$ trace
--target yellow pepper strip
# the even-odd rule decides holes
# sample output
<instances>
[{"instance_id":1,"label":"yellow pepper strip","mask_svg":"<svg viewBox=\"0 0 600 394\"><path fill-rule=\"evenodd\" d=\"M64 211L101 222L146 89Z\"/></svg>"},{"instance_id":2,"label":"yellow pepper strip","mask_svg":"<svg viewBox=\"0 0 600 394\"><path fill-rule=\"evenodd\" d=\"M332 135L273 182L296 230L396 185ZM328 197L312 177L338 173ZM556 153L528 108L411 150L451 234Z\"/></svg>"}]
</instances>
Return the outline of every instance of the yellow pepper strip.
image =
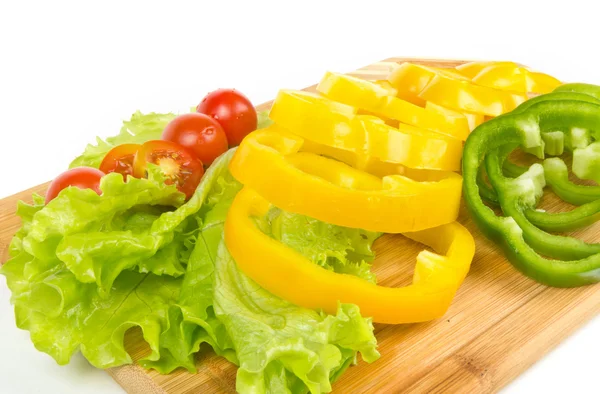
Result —
<instances>
[{"instance_id":1,"label":"yellow pepper strip","mask_svg":"<svg viewBox=\"0 0 600 394\"><path fill-rule=\"evenodd\" d=\"M424 182L439 181L448 177L447 171L432 170L424 169L416 169L405 166L401 164L385 162L376 159L372 157L368 157L357 155L353 152L313 142L305 139L301 149L304 152L309 152L335 159L345 163L357 169L379 177L384 177L390 175L402 175L420 182Z\"/></svg>"},{"instance_id":2,"label":"yellow pepper strip","mask_svg":"<svg viewBox=\"0 0 600 394\"><path fill-rule=\"evenodd\" d=\"M484 122L484 115L465 112L459 112L433 103L428 101L425 106L425 108L432 111L436 111L442 113L448 114L448 116L457 116L461 115L466 117L469 127L470 131L474 130L478 126Z\"/></svg>"},{"instance_id":3,"label":"yellow pepper strip","mask_svg":"<svg viewBox=\"0 0 600 394\"><path fill-rule=\"evenodd\" d=\"M542 73L529 71L525 68L514 65L493 65L485 68L473 78L473 82L479 85L499 89L525 93L531 92L542 94L551 92L562 83L559 80L549 75Z\"/></svg>"},{"instance_id":4,"label":"yellow pepper strip","mask_svg":"<svg viewBox=\"0 0 600 394\"><path fill-rule=\"evenodd\" d=\"M359 163L374 160L398 164L413 168L449 171L459 171L462 153L462 144L459 140L403 124L396 128L386 125L382 120L372 116L361 115L341 114L326 103L336 103L324 97L300 91L280 91L274 102L269 115L276 125L309 141L352 152L357 157L355 166L360 167Z\"/></svg>"},{"instance_id":5,"label":"yellow pepper strip","mask_svg":"<svg viewBox=\"0 0 600 394\"><path fill-rule=\"evenodd\" d=\"M255 191L245 186L237 195L228 213L224 227L224 237L227 248L241 270L259 285L275 295L300 306L312 309L321 309L330 314L335 313L340 302L358 305L363 316L371 317L377 323L398 324L421 322L439 318L444 315L469 269L475 247L473 238L465 228L456 222L405 235L434 249L437 253L424 250L417 256L412 285L399 288L390 288L376 285L357 277L323 269L292 249L262 233L252 221L251 216L264 216L272 205ZM353 212L360 211L363 207L354 207Z\"/></svg>"},{"instance_id":6,"label":"yellow pepper strip","mask_svg":"<svg viewBox=\"0 0 600 394\"><path fill-rule=\"evenodd\" d=\"M509 92L476 85L471 82L449 78L440 75L436 75L420 94L420 97L427 101L456 110L491 116L498 116L504 113L511 111L528 99L527 94Z\"/></svg>"},{"instance_id":7,"label":"yellow pepper strip","mask_svg":"<svg viewBox=\"0 0 600 394\"><path fill-rule=\"evenodd\" d=\"M435 75L442 74L453 78L466 79L455 70L451 69L443 69L430 67L411 63L404 63L395 66L389 75L388 80L393 87L399 92L395 95L401 99L422 107L425 107L425 101L417 95L428 85Z\"/></svg>"},{"instance_id":8,"label":"yellow pepper strip","mask_svg":"<svg viewBox=\"0 0 600 394\"><path fill-rule=\"evenodd\" d=\"M287 211L309 216L332 224L381 232L396 233L421 230L452 222L457 218L460 203L462 176L448 171L447 177L436 182L421 182L399 175L393 175L380 178L356 169L336 160L306 152L299 152L304 141L299 137L287 132L262 129L249 134L240 145L229 166L232 175L243 184L253 189L276 206Z\"/></svg>"},{"instance_id":9,"label":"yellow pepper strip","mask_svg":"<svg viewBox=\"0 0 600 394\"><path fill-rule=\"evenodd\" d=\"M359 109L333 101L320 95L304 91L284 90L280 90L274 101L269 113L271 120L286 127L295 125L297 129L307 128L320 130L335 130L336 138L341 138L350 133L350 124Z\"/></svg>"},{"instance_id":10,"label":"yellow pepper strip","mask_svg":"<svg viewBox=\"0 0 600 394\"><path fill-rule=\"evenodd\" d=\"M386 105L376 112L381 115L420 128L437 132L445 136L455 138L461 141L465 141L469 133L469 126L465 117L455 117L433 111L431 111L395 97L389 97Z\"/></svg>"},{"instance_id":11,"label":"yellow pepper strip","mask_svg":"<svg viewBox=\"0 0 600 394\"><path fill-rule=\"evenodd\" d=\"M441 113L427 110L409 102L390 95L388 91L375 83L346 75L327 72L317 87L318 91L332 100L339 102L408 124L456 138L465 140L469 132L468 121L463 117L447 116Z\"/></svg>"},{"instance_id":12,"label":"yellow pepper strip","mask_svg":"<svg viewBox=\"0 0 600 394\"><path fill-rule=\"evenodd\" d=\"M393 87L389 81L385 80L375 80L374 83L387 90L389 96L397 96L398 94L398 90L394 87Z\"/></svg>"},{"instance_id":13,"label":"yellow pepper strip","mask_svg":"<svg viewBox=\"0 0 600 394\"><path fill-rule=\"evenodd\" d=\"M478 61L474 62L469 62L456 67L456 71L467 78L472 79L484 69L490 66L506 66L519 67L516 63L508 61Z\"/></svg>"},{"instance_id":14,"label":"yellow pepper strip","mask_svg":"<svg viewBox=\"0 0 600 394\"><path fill-rule=\"evenodd\" d=\"M447 76L451 78L462 79L468 79L457 71L455 68L443 67L429 67L432 70L436 72L436 74L439 74ZM427 67L428 66L421 66L423 67Z\"/></svg>"},{"instance_id":15,"label":"yellow pepper strip","mask_svg":"<svg viewBox=\"0 0 600 394\"><path fill-rule=\"evenodd\" d=\"M367 148L363 153L367 158L372 157L384 162L402 164L411 168L450 171L456 171L460 170L462 150L462 144L460 140L434 135L428 131L404 124L399 124L397 129L382 123L375 122L367 118L358 116L355 120L353 130L363 130L356 134L365 136L363 148ZM327 144L331 146L341 146L337 145ZM359 154L360 151L353 150Z\"/></svg>"},{"instance_id":16,"label":"yellow pepper strip","mask_svg":"<svg viewBox=\"0 0 600 394\"><path fill-rule=\"evenodd\" d=\"M344 103L350 106L375 112L373 109L377 109L385 105L388 97L390 97L389 91L383 87L373 82L350 76L331 72L327 72L317 86L317 91L332 100Z\"/></svg>"},{"instance_id":17,"label":"yellow pepper strip","mask_svg":"<svg viewBox=\"0 0 600 394\"><path fill-rule=\"evenodd\" d=\"M527 71L526 76L526 88L527 92L540 93L549 93L559 86L563 84L562 82L555 78L547 74Z\"/></svg>"},{"instance_id":18,"label":"yellow pepper strip","mask_svg":"<svg viewBox=\"0 0 600 394\"><path fill-rule=\"evenodd\" d=\"M357 112L357 115L361 115L362 116L366 115L372 117L373 119L376 118L381 120L386 124L392 127L397 128L399 127L400 122L396 120L392 119L379 115L377 115L369 111L359 109Z\"/></svg>"}]
</instances>

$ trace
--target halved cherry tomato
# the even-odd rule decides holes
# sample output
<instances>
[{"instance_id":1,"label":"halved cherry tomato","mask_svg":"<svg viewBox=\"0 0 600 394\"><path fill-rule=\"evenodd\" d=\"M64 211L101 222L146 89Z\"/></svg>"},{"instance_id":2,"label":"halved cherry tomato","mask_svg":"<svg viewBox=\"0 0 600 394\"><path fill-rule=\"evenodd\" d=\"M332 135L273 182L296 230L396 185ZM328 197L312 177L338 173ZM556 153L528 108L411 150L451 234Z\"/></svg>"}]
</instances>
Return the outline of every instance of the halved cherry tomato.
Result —
<instances>
[{"instance_id":1,"label":"halved cherry tomato","mask_svg":"<svg viewBox=\"0 0 600 394\"><path fill-rule=\"evenodd\" d=\"M204 168L202 162L191 153L180 145L171 141L157 140L153 140L145 143L141 146L135 156L133 166L133 175L138 178L143 178L147 176L147 167L148 163L158 165L162 172L167 177L166 184L175 184L179 190L189 198L193 195L204 173Z\"/></svg>"},{"instance_id":2,"label":"halved cherry tomato","mask_svg":"<svg viewBox=\"0 0 600 394\"><path fill-rule=\"evenodd\" d=\"M104 158L100 166L100 170L106 174L114 172L121 173L124 177L128 175L133 175L133 162L136 153L141 146L140 144L122 144L111 149Z\"/></svg>"},{"instance_id":3,"label":"halved cherry tomato","mask_svg":"<svg viewBox=\"0 0 600 394\"><path fill-rule=\"evenodd\" d=\"M70 186L72 186L84 189L88 188L93 190L100 195L101 191L99 187L100 180L105 174L101 171L97 169L89 167L77 167L62 173L52 181L46 193L45 203L47 204L52 200L64 189Z\"/></svg>"},{"instance_id":4,"label":"halved cherry tomato","mask_svg":"<svg viewBox=\"0 0 600 394\"><path fill-rule=\"evenodd\" d=\"M201 101L197 107L197 112L211 116L219 122L225 131L230 146L235 146L239 145L245 136L256 129L258 120L256 110L248 98L238 91L231 89L220 89L210 93Z\"/></svg>"},{"instance_id":5,"label":"halved cherry tomato","mask_svg":"<svg viewBox=\"0 0 600 394\"><path fill-rule=\"evenodd\" d=\"M219 156L228 149L228 143L226 135L221 126L216 120L207 115L199 113L189 113L178 116L167 124L162 134L162 139L177 143L186 148L197 156L202 162L208 166Z\"/></svg>"}]
</instances>

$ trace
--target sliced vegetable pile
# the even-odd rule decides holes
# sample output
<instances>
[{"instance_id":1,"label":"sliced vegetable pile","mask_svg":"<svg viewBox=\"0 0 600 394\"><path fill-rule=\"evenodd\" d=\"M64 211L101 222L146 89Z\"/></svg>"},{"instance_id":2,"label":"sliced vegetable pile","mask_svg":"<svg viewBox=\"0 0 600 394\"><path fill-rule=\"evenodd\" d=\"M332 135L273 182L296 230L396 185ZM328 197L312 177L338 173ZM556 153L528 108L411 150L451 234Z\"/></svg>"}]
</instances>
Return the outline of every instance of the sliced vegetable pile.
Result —
<instances>
[{"instance_id":1,"label":"sliced vegetable pile","mask_svg":"<svg viewBox=\"0 0 600 394\"><path fill-rule=\"evenodd\" d=\"M270 115L275 122L272 126L250 134L240 145L230 164L231 174L245 186L234 201L225 224L225 238L228 249L242 270L260 285L274 294L308 308L319 308L333 314L339 301L358 305L362 312L382 323L403 323L430 320L443 315L468 271L474 251L474 242L468 231L456 222L460 200L461 176L452 172L430 172L427 181L420 181L392 172L380 177L355 168L349 164L381 161L382 165L402 165L394 159L405 155L392 152L384 157L379 151L386 139L391 139L387 146L396 151L421 155L421 146L412 146L392 141L396 137L437 139L442 143L456 143L459 157L461 145L459 140L450 140L421 129L405 133L372 116L355 115L359 109L311 93L282 91L274 102ZM272 205L284 210L308 216L332 224L378 232L403 233L432 247L439 255L426 251L418 255L413 286L395 289L385 288L353 278L317 269L306 259L285 246L275 242L252 225L251 216L266 214ZM356 90L358 85L376 90L376 84L339 75L338 80ZM337 160L313 153L327 149ZM310 141L310 151L302 150L306 141ZM382 142L370 145L364 141ZM344 162L346 152L350 160ZM263 260L270 255L269 263Z\"/></svg>"},{"instance_id":2,"label":"sliced vegetable pile","mask_svg":"<svg viewBox=\"0 0 600 394\"><path fill-rule=\"evenodd\" d=\"M600 278L600 250L597 244L589 244L572 237L548 233L571 231L588 225L598 220L599 197L598 186L579 185L569 181L567 165L558 157L549 158L528 168L519 166L507 160L510 153L518 147L543 159L545 155L556 156L566 151L571 152L573 173L580 179L599 181L600 146L598 133L600 129L600 87L586 84L564 84L551 93L539 96L524 103L511 113L497 118L477 128L467 140L463 161L465 197L473 217L485 234L503 246L510 261L526 275L544 284L560 287L574 287L598 282ZM535 209L547 184L564 201L579 206L569 212L551 213ZM499 218L482 200L499 205L504 215Z\"/></svg>"},{"instance_id":3,"label":"sliced vegetable pile","mask_svg":"<svg viewBox=\"0 0 600 394\"><path fill-rule=\"evenodd\" d=\"M266 129L257 131L244 140L230 164L232 175L246 186L234 200L225 225L225 238L228 249L242 270L264 288L299 305L333 312L339 301L354 303L376 322L389 323L419 322L440 317L444 314L468 271L474 252L474 243L470 234L456 221L460 202L461 177L454 172L460 167L462 144L471 129L488 117L499 115L514 108L528 98L526 92L534 90L542 91L560 83L547 75L532 72L513 63L472 63L455 70L439 69L406 63L396 68L387 81L371 82L340 74L327 73L316 88L320 95L298 91L281 91L272 105L270 117L275 123ZM390 289L316 269L306 259L265 236L252 225L250 217L264 214L272 205L285 210L309 216L329 223L379 232L402 233L431 247L439 254L424 251L418 256L413 285L404 288ZM273 264L262 263L264 256L271 256ZM464 73L476 74L473 80ZM266 166L271 168L267 175L263 170ZM521 89L519 94L509 89ZM440 96L440 89L448 93Z\"/></svg>"},{"instance_id":4,"label":"sliced vegetable pile","mask_svg":"<svg viewBox=\"0 0 600 394\"><path fill-rule=\"evenodd\" d=\"M456 221L461 201L463 141L467 140L464 165L466 198L479 221L493 230L510 226L509 237L521 248L519 225L524 236L551 245L553 241L527 229L525 222L549 229L576 227L596 217L592 207L564 215L566 219L532 210L542 184L539 165L526 172L515 165L506 168L526 174L507 181L499 168L510 148L519 142L536 153L561 152L563 144L578 153L574 162L582 176L594 176L596 149L587 130L593 130L595 98L581 93L554 93L524 102L533 93L547 93L561 82L510 62L489 62L444 69L406 63L394 69L387 80L373 82L335 73L326 73L315 92L281 90L268 114L257 112L247 98L237 91L222 89L208 95L191 114L134 114L117 135L90 146L52 183L45 197L34 196L32 206L21 202L17 211L24 224L11 242L10 259L1 269L12 292L17 326L30 331L34 345L64 365L78 349L95 367L106 368L132 362L122 344L126 330L139 326L152 352L139 363L165 374L179 367L195 372L195 355L205 342L216 352L239 366L236 387L242 393L330 392L332 383L360 356L369 363L379 357L372 321L395 324L428 321L443 316L469 270L475 247L471 234ZM418 253L412 284L401 289L378 286L369 264L373 259L372 243L383 233L400 233L432 249ZM547 182L573 202L596 201L597 189L570 184L560 168ZM514 220L491 218L478 193L500 204ZM592 254L593 245L578 246L568 241L564 249ZM478 166L487 153L489 186ZM580 281L597 276L588 269L571 276ZM561 126L569 125L571 138L561 139ZM592 89L573 85L574 90ZM514 115L502 115L517 108Z\"/></svg>"}]
</instances>

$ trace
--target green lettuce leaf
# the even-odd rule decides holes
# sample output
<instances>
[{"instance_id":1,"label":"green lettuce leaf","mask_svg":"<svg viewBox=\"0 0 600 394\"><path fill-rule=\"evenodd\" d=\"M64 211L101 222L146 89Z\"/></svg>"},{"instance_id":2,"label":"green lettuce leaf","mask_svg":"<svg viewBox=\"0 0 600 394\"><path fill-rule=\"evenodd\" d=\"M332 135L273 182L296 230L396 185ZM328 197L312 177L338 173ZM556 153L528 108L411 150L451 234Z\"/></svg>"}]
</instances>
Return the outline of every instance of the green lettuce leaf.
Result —
<instances>
[{"instance_id":1,"label":"green lettuce leaf","mask_svg":"<svg viewBox=\"0 0 600 394\"><path fill-rule=\"evenodd\" d=\"M44 208L42 197L35 196L33 205L20 204L19 213L24 224L11 243L11 258L0 270L12 292L17 327L30 331L32 341L36 347L52 356L59 364L66 364L77 349L96 367L105 368L132 362L123 347L123 336L126 330L135 326L140 327L153 352L140 363L166 373L180 366L195 372L193 355L204 340L219 349L214 332L206 333L216 322L215 316L195 316L196 322L184 321L184 310L179 303L185 277L169 269L170 260L179 260L187 249L193 249L197 235L197 215L214 184L227 173L227 165L234 152L230 151L220 157L206 173L194 196L186 203L171 211L151 204L182 202L182 195L172 187L165 186L163 181L131 179L125 183L120 175L108 176L103 180L103 196L98 196L92 191L69 188ZM103 278L110 278L108 286Z\"/></svg>"},{"instance_id":2,"label":"green lettuce leaf","mask_svg":"<svg viewBox=\"0 0 600 394\"><path fill-rule=\"evenodd\" d=\"M204 342L210 344L216 353L235 363L237 359L231 340L222 323L216 316L213 307L214 261L223 232L223 225L228 209L241 186L228 171L223 173L215 180L202 208L194 217L198 224L198 231L195 235L195 245L187 264L186 273L183 279L177 305L177 318L173 319L170 329L161 334L161 343L169 343L169 357L162 357L158 362L146 361L141 364L145 367L153 368L162 373L167 373L178 366L183 366L191 371L195 370L193 356L199 349L200 344Z\"/></svg>"},{"instance_id":3,"label":"green lettuce leaf","mask_svg":"<svg viewBox=\"0 0 600 394\"><path fill-rule=\"evenodd\" d=\"M184 197L174 186L166 186L158 171L151 171L149 179L137 179L129 176L126 182L120 174L110 174L102 178L100 186L103 193L98 195L90 189L68 188L63 191L45 207L34 215L29 233L23 238L23 247L26 252L40 259L57 256L75 276L77 280L83 283L95 282L102 294L110 292L114 281L122 271L137 267L138 271L175 276L183 275L184 269L179 253L184 247L186 232L190 230L190 224L187 219L200 209L212 184L226 168L230 158L233 154L233 150L221 156L209 169L189 202L182 205ZM147 206L180 206L176 210L170 211L160 208L152 210Z\"/></svg>"},{"instance_id":4,"label":"green lettuce leaf","mask_svg":"<svg viewBox=\"0 0 600 394\"><path fill-rule=\"evenodd\" d=\"M268 393L288 392L299 393L305 392L318 393L331 391L331 382L343 372L355 359L358 351L366 362L371 362L379 358L371 320L362 318L356 305L341 304L335 317L294 305L271 294L251 280L240 271L222 243L218 251L216 262L215 297L214 302L217 316L223 323L232 339L239 362L236 385L237 391L243 393L249 392Z\"/></svg>"},{"instance_id":5,"label":"green lettuce leaf","mask_svg":"<svg viewBox=\"0 0 600 394\"><path fill-rule=\"evenodd\" d=\"M96 282L102 292L108 292L117 276L124 270L132 268L142 261L153 257L160 248L174 239L176 232L182 229L175 227L163 237L151 234L153 224L161 218L161 208L152 210L152 206L177 206L183 204L184 196L173 186L165 186L163 179L138 179L130 177L125 183L121 174L110 174L102 178L100 187L104 193L100 196L90 189L68 188L33 216L30 230L23 240L23 250L42 261L58 257L75 276L78 281L85 283ZM168 248L160 254L171 259L145 261L142 271L178 276L184 274L178 256L168 255Z\"/></svg>"},{"instance_id":6,"label":"green lettuce leaf","mask_svg":"<svg viewBox=\"0 0 600 394\"><path fill-rule=\"evenodd\" d=\"M326 269L354 275L375 283L377 278L370 270L370 264L366 263L373 260L375 255L371 247L373 243L381 234L359 229L347 228L327 223L305 216L286 212L273 207L266 216L256 221L258 226L264 233L289 246L309 259Z\"/></svg>"},{"instance_id":7,"label":"green lettuce leaf","mask_svg":"<svg viewBox=\"0 0 600 394\"><path fill-rule=\"evenodd\" d=\"M259 111L257 114L257 119L258 117L257 124L257 129L265 128L274 123L269 117L269 110L264 110L266 111Z\"/></svg>"},{"instance_id":8,"label":"green lettuce leaf","mask_svg":"<svg viewBox=\"0 0 600 394\"><path fill-rule=\"evenodd\" d=\"M119 134L113 137L103 140L98 137L95 145L89 144L85 149L84 153L71 162L69 168L84 166L98 168L106 154L115 146L127 143L134 143L141 144L147 141L152 140L160 139L164 127L178 115L172 113L164 114L154 113L142 114L139 110L132 115L130 120L124 122Z\"/></svg>"}]
</instances>

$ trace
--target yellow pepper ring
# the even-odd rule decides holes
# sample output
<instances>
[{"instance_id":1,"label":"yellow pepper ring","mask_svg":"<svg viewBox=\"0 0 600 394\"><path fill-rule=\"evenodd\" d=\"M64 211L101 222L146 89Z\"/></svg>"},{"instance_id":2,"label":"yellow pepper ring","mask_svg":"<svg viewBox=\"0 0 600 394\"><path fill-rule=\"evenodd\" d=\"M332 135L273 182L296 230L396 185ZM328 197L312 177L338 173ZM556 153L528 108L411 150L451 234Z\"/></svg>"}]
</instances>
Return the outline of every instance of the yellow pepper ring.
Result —
<instances>
[{"instance_id":1,"label":"yellow pepper ring","mask_svg":"<svg viewBox=\"0 0 600 394\"><path fill-rule=\"evenodd\" d=\"M388 77L388 80L393 87L397 89L397 97L410 102L421 107L425 106L425 100L417 96L437 74L442 74L454 78L468 80L453 69L440 69L406 62L394 67Z\"/></svg>"},{"instance_id":2,"label":"yellow pepper ring","mask_svg":"<svg viewBox=\"0 0 600 394\"><path fill-rule=\"evenodd\" d=\"M528 99L527 94L521 93L515 93L499 90L477 85L471 82L449 78L441 75L436 75L420 94L421 98L439 105L456 110L469 112L491 116L498 116L504 113L512 111L519 105Z\"/></svg>"},{"instance_id":3,"label":"yellow pepper ring","mask_svg":"<svg viewBox=\"0 0 600 394\"><path fill-rule=\"evenodd\" d=\"M381 119L366 115L353 115L347 112L343 113L333 107L333 101L304 92L280 91L271 108L270 118L275 121L277 127L282 127L286 130L312 142L351 152L356 156L357 162L373 160L403 165L412 168L447 171L460 171L462 152L462 142L433 132L402 124L395 128L385 124ZM316 105L312 100L320 100Z\"/></svg>"},{"instance_id":4,"label":"yellow pepper ring","mask_svg":"<svg viewBox=\"0 0 600 394\"><path fill-rule=\"evenodd\" d=\"M484 69L490 66L504 66L517 67L518 65L517 63L509 61L478 61L476 62L470 62L460 65L456 67L456 71L460 74L467 78L472 79Z\"/></svg>"},{"instance_id":5,"label":"yellow pepper ring","mask_svg":"<svg viewBox=\"0 0 600 394\"><path fill-rule=\"evenodd\" d=\"M514 65L493 65L485 68L473 78L473 82L479 85L499 89L525 93L531 92L542 94L551 92L557 87L562 84L559 80L547 74L531 71L525 68Z\"/></svg>"},{"instance_id":6,"label":"yellow pepper ring","mask_svg":"<svg viewBox=\"0 0 600 394\"><path fill-rule=\"evenodd\" d=\"M391 84L388 80L375 80L373 82L383 88L387 91L388 95L395 96L399 95L398 94L398 90L394 87Z\"/></svg>"},{"instance_id":7,"label":"yellow pepper ring","mask_svg":"<svg viewBox=\"0 0 600 394\"><path fill-rule=\"evenodd\" d=\"M472 131L478 126L484 122L484 115L465 112L459 112L436 104L428 101L424 107L429 110L434 111L445 113L450 113L461 114L465 116L469 125L470 132Z\"/></svg>"},{"instance_id":8,"label":"yellow pepper ring","mask_svg":"<svg viewBox=\"0 0 600 394\"><path fill-rule=\"evenodd\" d=\"M357 155L353 152L313 142L305 139L301 149L304 152L308 152L332 158L345 163L359 170L361 170L378 177L382 177L390 175L403 175L419 182L428 181L438 181L448 177L447 171L410 168L400 164L381 161L372 157L367 156ZM269 129L277 129L276 124L274 128L272 125Z\"/></svg>"},{"instance_id":9,"label":"yellow pepper ring","mask_svg":"<svg viewBox=\"0 0 600 394\"><path fill-rule=\"evenodd\" d=\"M299 152L304 139L289 133L264 129L253 132L245 138L232 159L229 168L233 176L243 184L253 189L276 206L287 211L309 216L325 222L347 227L360 228L372 231L395 233L420 230L447 224L457 219L460 203L462 176L448 171L447 177L436 182L421 182L399 175L393 175L380 178L356 169L335 160L305 152Z\"/></svg>"},{"instance_id":10,"label":"yellow pepper ring","mask_svg":"<svg viewBox=\"0 0 600 394\"><path fill-rule=\"evenodd\" d=\"M337 273L323 269L292 249L262 233L252 221L251 216L263 216L272 205L255 191L245 187L237 195L228 213L224 228L224 235L226 246L241 270L261 286L272 293L295 304L312 309L321 309L330 314L335 313L339 302L357 304L363 316L372 317L375 322L391 324L413 323L431 320L443 316L469 269L475 250L473 238L465 228L456 222L406 235L433 248L438 254L423 250L418 256L412 285L399 288L382 287L350 275Z\"/></svg>"},{"instance_id":11,"label":"yellow pepper ring","mask_svg":"<svg viewBox=\"0 0 600 394\"><path fill-rule=\"evenodd\" d=\"M340 102L364 110L417 127L432 131L465 141L469 133L469 128L467 120L463 115L451 115L438 112L433 112L409 102L390 95L388 90L373 82L346 75L327 72L317 87L318 91L335 102Z\"/></svg>"}]
</instances>

